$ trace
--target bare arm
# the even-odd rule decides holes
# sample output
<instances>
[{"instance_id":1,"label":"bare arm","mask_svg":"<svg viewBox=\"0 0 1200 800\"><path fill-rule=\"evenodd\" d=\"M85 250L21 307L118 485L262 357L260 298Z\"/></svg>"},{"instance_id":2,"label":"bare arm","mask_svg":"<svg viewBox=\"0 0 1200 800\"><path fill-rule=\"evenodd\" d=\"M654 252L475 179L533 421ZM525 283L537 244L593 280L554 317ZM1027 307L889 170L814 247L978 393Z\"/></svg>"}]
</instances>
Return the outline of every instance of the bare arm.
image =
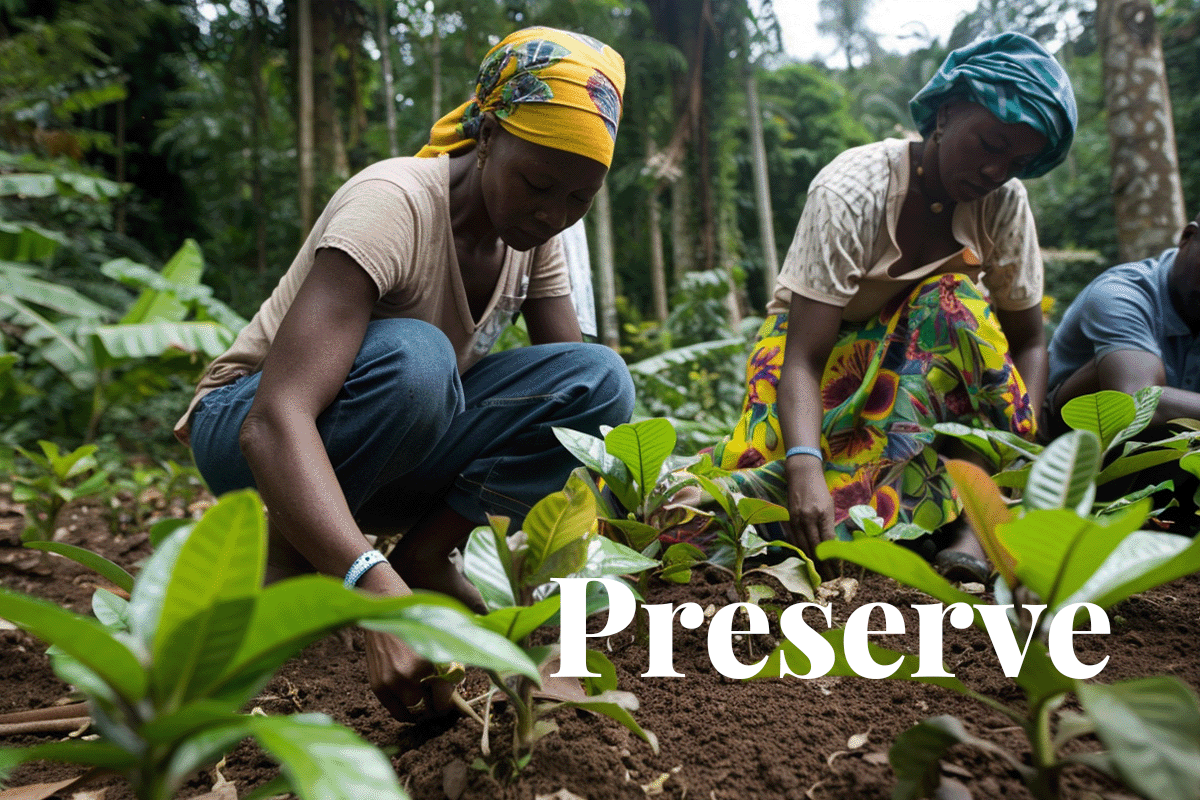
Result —
<instances>
[{"instance_id":1,"label":"bare arm","mask_svg":"<svg viewBox=\"0 0 1200 800\"><path fill-rule=\"evenodd\" d=\"M997 316L1008 343L1014 364L1027 389L1039 430L1044 430L1043 407L1046 394L1048 377L1048 360L1042 314L1040 304L1021 311L996 310Z\"/></svg>"},{"instance_id":2,"label":"bare arm","mask_svg":"<svg viewBox=\"0 0 1200 800\"><path fill-rule=\"evenodd\" d=\"M525 300L521 307L532 344L542 344L558 342L582 342L582 335L570 295L557 296Z\"/></svg>"},{"instance_id":3,"label":"bare arm","mask_svg":"<svg viewBox=\"0 0 1200 800\"><path fill-rule=\"evenodd\" d=\"M829 355L836 341L843 309L793 294L789 310L789 325L777 396L777 407L781 432L785 448L800 446L820 447L823 413L820 384ZM796 455L787 459L788 504L792 542L812 556L819 542L834 538L834 511L832 498L825 482L823 460L806 455Z\"/></svg>"},{"instance_id":4,"label":"bare arm","mask_svg":"<svg viewBox=\"0 0 1200 800\"><path fill-rule=\"evenodd\" d=\"M1152 353L1138 350L1117 350L1106 355L1099 360L1097 367L1097 385L1100 390L1108 389L1133 394L1149 386L1162 386L1163 390L1158 406L1151 420L1151 425L1160 425L1177 418L1200 419L1200 394L1166 385L1166 374L1162 360Z\"/></svg>"}]
</instances>

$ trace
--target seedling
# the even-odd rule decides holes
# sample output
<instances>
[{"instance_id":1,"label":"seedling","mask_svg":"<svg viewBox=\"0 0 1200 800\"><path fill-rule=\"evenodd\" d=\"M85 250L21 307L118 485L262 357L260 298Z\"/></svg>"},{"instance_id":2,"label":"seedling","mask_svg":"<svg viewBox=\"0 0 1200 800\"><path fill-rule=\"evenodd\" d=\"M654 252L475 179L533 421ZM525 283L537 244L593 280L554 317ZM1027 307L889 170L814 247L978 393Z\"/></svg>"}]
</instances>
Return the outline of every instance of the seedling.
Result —
<instances>
[{"instance_id":1,"label":"seedling","mask_svg":"<svg viewBox=\"0 0 1200 800\"><path fill-rule=\"evenodd\" d=\"M596 516L594 496L580 477L574 475L563 491L545 497L531 509L520 532L508 535L509 518L491 517L489 527L473 531L465 550L465 572L479 589L490 611L480 622L518 645L546 676L557 661L557 648L531 644L531 634L558 615L561 596L547 593L551 580L572 575L595 577L632 574L657 566L657 562L593 532ZM580 708L609 716L648 742L657 751L656 737L641 728L629 713L637 709L637 699L632 693L617 691L615 667L600 652L588 652L588 664L603 677L589 681L585 690L577 681L539 680L527 673L514 674L501 669L488 669L493 688L486 696L479 768L511 777L529 763L535 741L557 729L549 714L561 706ZM493 756L489 740L492 698L498 691L506 697L516 717L510 756Z\"/></svg>"},{"instance_id":2,"label":"seedling","mask_svg":"<svg viewBox=\"0 0 1200 800\"><path fill-rule=\"evenodd\" d=\"M875 662L900 664L891 677L933 683L961 693L1006 716L1025 732L1031 753L1028 761L992 742L971 736L958 719L946 716L930 718L898 737L888 755L897 777L895 800L932 796L940 781L939 761L953 744L967 744L1001 755L1022 778L1037 800L1058 799L1058 778L1064 766L1080 762L1116 778L1141 795L1162 800L1193 800L1200 791L1200 706L1191 690L1175 677L1159 676L1104 685L1064 674L1047 655L1046 631L1057 614L1071 615L1090 603L1094 630L1105 633L1107 620L1102 611L1132 595L1200 569L1200 542L1176 535L1138 530L1147 517L1150 502L1143 500L1106 521L1088 517L1100 464L1101 440L1089 431L1074 431L1052 442L1033 463L1022 505L1010 509L995 483L980 468L963 461L947 462L969 518L998 573L996 606L953 587L916 554L880 538L821 543L818 555L851 561L924 592L952 608L943 609L953 622L969 608L972 624L984 631L1007 619L1012 648L1025 647L1017 669L1006 671L1025 695L1024 706L1010 704L972 690L947 672L919 668L918 659L871 646ZM1105 750L1063 753L1064 745L1090 733L1099 739ZM776 651L796 671L808 663L804 653L788 643ZM854 675L843 655L827 674ZM758 677L779 676L779 662L772 661ZM1071 693L1083 711L1060 711ZM843 631L833 630L823 636L838 648Z\"/></svg>"},{"instance_id":3,"label":"seedling","mask_svg":"<svg viewBox=\"0 0 1200 800\"><path fill-rule=\"evenodd\" d=\"M27 525L21 537L24 542L52 540L55 531L59 513L65 505L77 499L103 493L108 476L106 471L99 469L95 456L97 445L84 445L68 453L63 453L54 442L39 439L40 455L17 446L13 449L34 465L33 475L14 474L13 500L25 504Z\"/></svg>"},{"instance_id":4,"label":"seedling","mask_svg":"<svg viewBox=\"0 0 1200 800\"><path fill-rule=\"evenodd\" d=\"M282 765L279 787L307 800L370 797L405 798L386 756L323 714L271 717L236 713L260 691L279 667L302 648L342 626L356 624L400 636L420 655L438 663L452 660L531 678L538 676L534 664L505 638L482 626L457 602L431 593L384 599L345 589L338 581L322 576L299 577L262 588L266 548L266 526L260 500L253 492L229 493L197 523L162 527L157 550L130 586L129 601L102 589L93 596L95 620L0 586L0 616L53 645L51 662L56 674L85 694L98 740L53 742L20 749L0 749L0 775L27 761L43 759L84 765L125 776L139 800L170 800L190 774L250 736Z\"/></svg>"}]
</instances>

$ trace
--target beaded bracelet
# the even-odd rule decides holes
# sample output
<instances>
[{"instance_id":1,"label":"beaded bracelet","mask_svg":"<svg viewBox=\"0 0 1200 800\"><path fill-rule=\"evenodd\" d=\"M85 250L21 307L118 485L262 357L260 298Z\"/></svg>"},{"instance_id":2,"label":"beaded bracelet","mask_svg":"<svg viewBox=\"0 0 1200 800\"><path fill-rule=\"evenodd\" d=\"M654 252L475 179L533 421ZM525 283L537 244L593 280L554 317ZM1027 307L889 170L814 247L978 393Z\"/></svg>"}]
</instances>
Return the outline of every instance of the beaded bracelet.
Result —
<instances>
[{"instance_id":1,"label":"beaded bracelet","mask_svg":"<svg viewBox=\"0 0 1200 800\"><path fill-rule=\"evenodd\" d=\"M785 458L789 458L794 455L808 455L823 461L823 455L821 450L817 447L805 446L795 446L787 449Z\"/></svg>"},{"instance_id":2,"label":"beaded bracelet","mask_svg":"<svg viewBox=\"0 0 1200 800\"><path fill-rule=\"evenodd\" d=\"M387 560L385 556L378 550L368 550L362 554L352 563L345 576L343 582L345 588L354 588L365 573L374 566Z\"/></svg>"}]
</instances>

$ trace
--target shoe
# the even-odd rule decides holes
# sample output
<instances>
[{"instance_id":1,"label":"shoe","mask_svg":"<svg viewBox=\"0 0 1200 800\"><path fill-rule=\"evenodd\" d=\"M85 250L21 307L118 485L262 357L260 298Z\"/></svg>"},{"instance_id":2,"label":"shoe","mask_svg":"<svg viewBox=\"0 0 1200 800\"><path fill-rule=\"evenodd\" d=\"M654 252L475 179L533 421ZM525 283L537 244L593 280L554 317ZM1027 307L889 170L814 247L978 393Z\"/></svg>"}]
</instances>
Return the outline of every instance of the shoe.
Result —
<instances>
[{"instance_id":1,"label":"shoe","mask_svg":"<svg viewBox=\"0 0 1200 800\"><path fill-rule=\"evenodd\" d=\"M945 549L939 552L934 559L933 564L936 570L949 581L961 583L979 583L989 588L994 578L994 572L985 561L969 553L958 550Z\"/></svg>"}]
</instances>

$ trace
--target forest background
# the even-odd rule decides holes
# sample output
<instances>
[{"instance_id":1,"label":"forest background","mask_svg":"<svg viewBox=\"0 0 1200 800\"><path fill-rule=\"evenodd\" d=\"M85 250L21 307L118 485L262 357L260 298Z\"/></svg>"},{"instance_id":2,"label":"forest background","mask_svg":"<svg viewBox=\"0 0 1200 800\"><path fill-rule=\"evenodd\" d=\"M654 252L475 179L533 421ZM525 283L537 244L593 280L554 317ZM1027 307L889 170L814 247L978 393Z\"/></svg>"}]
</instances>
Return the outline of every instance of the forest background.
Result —
<instances>
[{"instance_id":1,"label":"forest background","mask_svg":"<svg viewBox=\"0 0 1200 800\"><path fill-rule=\"evenodd\" d=\"M282 275L323 203L344 179L373 161L419 150L434 120L467 97L481 56L505 33L535 23L590 33L624 54L628 80L620 137L609 178L587 218L601 339L624 354L639 384L639 416L667 416L677 423L681 451L693 451L732 429L742 398L744 357L816 171L848 146L914 133L906 104L951 49L1003 29L1028 33L1056 53L1072 77L1081 116L1069 161L1048 176L1027 182L1047 263L1047 326L1089 279L1111 263L1152 255L1172 244L1200 202L1200 0L980 0L945 39L922 35L908 53L887 52L867 23L870 0L820 0L820 31L839 43L838 67L788 58L770 0L477 0L0 0L0 445L99 442L112 455L111 472L131 473L121 453L152 459L168 478L190 462L169 432L205 362L221 351ZM0 466L7 472L30 465L1 445ZM502 346L521 343L519 323Z\"/></svg>"}]
</instances>

